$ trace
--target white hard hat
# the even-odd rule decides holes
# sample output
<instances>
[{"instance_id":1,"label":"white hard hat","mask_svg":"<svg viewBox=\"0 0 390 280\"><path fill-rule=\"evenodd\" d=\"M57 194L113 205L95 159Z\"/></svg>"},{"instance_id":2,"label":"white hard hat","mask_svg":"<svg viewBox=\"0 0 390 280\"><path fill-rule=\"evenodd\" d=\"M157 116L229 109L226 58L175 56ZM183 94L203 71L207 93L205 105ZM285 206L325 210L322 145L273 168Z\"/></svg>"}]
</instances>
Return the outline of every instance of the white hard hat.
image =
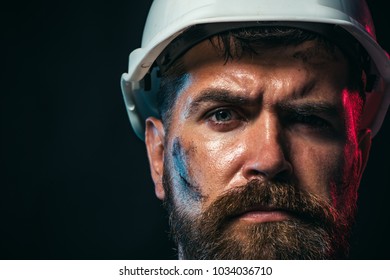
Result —
<instances>
[{"instance_id":1,"label":"white hard hat","mask_svg":"<svg viewBox=\"0 0 390 280\"><path fill-rule=\"evenodd\" d=\"M366 93L366 103L362 119L362 127L371 129L374 136L380 128L390 103L390 59L388 55L379 45L376 40L375 31L370 12L364 0L154 0L149 13L144 30L141 48L134 50L130 55L128 73L123 74L121 80L122 91L131 124L139 138L144 139L144 131L145 119L150 116L158 116L158 111L156 107L156 94L159 89L159 77L154 66L156 60L172 41L191 27L196 25L215 26L208 36L231 29L246 26L289 26L298 27L321 33L321 26L336 26L352 35L366 51L370 59L370 64L368 76L375 76L376 80L372 89Z\"/></svg>"}]
</instances>

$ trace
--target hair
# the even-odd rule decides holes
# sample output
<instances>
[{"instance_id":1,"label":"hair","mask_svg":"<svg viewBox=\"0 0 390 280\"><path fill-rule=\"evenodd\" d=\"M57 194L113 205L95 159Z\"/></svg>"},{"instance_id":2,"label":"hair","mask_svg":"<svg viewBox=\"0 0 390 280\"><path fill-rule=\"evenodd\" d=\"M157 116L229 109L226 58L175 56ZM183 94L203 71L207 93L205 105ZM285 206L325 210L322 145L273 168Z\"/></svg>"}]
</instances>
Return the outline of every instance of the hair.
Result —
<instances>
[{"instance_id":1,"label":"hair","mask_svg":"<svg viewBox=\"0 0 390 280\"><path fill-rule=\"evenodd\" d=\"M256 54L258 49L271 48L283 46L297 46L307 41L316 41L331 57L335 58L337 46L319 34L301 29L288 27L267 27L248 27L231 30L212 36L208 39L225 60L225 63L230 60L239 59L245 54ZM172 108L177 98L177 94L184 85L187 75L184 68L182 59L183 53L179 58L174 61L170 67L161 73L161 80L160 89L157 95L157 104L159 113L165 128L168 132L171 120ZM344 50L343 46L338 46L348 61L350 74L348 83L349 89L358 92L361 99L360 105L358 109L361 114L365 100L365 96L364 83L362 77L363 67L359 59Z\"/></svg>"}]
</instances>

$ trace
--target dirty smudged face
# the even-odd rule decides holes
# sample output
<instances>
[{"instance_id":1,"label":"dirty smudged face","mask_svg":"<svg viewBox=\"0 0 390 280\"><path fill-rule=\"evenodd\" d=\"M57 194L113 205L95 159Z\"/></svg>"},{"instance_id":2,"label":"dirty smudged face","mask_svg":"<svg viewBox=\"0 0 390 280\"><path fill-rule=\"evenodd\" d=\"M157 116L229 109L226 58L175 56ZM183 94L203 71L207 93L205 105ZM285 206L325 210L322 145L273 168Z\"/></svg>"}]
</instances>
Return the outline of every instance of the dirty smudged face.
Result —
<instances>
[{"instance_id":1,"label":"dirty smudged face","mask_svg":"<svg viewBox=\"0 0 390 280\"><path fill-rule=\"evenodd\" d=\"M172 118L168 133L159 119L149 118L146 124L146 143L157 196L164 201L168 207L173 237L178 245L180 258L187 259L311 259L344 258L347 253L347 237L355 209L357 188L365 165L369 147L369 132L358 133L356 113L360 100L357 93L348 89L348 64L340 52L333 60L312 41L295 46L264 50L257 54L226 62L213 48L208 40L192 48L183 58L186 69L187 80L172 109Z\"/></svg>"}]
</instances>

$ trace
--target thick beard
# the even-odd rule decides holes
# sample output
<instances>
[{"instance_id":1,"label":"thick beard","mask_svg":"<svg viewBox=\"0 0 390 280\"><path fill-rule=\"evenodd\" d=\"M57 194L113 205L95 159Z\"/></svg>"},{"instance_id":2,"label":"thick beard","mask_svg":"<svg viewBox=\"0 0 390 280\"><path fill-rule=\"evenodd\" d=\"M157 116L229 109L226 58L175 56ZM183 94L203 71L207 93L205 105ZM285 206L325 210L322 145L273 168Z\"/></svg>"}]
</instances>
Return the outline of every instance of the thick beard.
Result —
<instances>
[{"instance_id":1,"label":"thick beard","mask_svg":"<svg viewBox=\"0 0 390 280\"><path fill-rule=\"evenodd\" d=\"M179 248L179 258L184 259L342 259L347 257L348 251L348 237L352 220L350 215L341 214L329 203L290 184L251 181L246 185L235 188L216 199L210 206L197 216L184 207L175 205L172 193L172 183L168 172L164 172L163 182L166 193L165 205L169 213L171 236ZM252 208L261 206L286 211L294 218L285 221L254 224L248 224L238 223L236 216Z\"/></svg>"}]
</instances>

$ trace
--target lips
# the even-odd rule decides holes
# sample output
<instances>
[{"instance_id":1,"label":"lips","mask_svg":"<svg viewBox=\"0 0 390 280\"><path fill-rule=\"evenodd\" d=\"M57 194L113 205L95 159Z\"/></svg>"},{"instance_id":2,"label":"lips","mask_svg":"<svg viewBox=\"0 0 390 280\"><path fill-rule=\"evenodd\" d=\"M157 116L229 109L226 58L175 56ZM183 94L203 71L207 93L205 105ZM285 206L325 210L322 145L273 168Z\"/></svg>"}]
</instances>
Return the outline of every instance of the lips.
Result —
<instances>
[{"instance_id":1,"label":"lips","mask_svg":"<svg viewBox=\"0 0 390 280\"><path fill-rule=\"evenodd\" d=\"M259 205L251 207L240 212L232 217L234 219L243 221L247 222L258 223L271 222L275 222L293 219L295 214L289 210Z\"/></svg>"},{"instance_id":2,"label":"lips","mask_svg":"<svg viewBox=\"0 0 390 280\"><path fill-rule=\"evenodd\" d=\"M277 222L286 220L290 220L292 218L288 213L288 212L278 210L276 211L255 211L247 212L240 216L239 217L240 220L249 222L258 223L273 222Z\"/></svg>"}]
</instances>

